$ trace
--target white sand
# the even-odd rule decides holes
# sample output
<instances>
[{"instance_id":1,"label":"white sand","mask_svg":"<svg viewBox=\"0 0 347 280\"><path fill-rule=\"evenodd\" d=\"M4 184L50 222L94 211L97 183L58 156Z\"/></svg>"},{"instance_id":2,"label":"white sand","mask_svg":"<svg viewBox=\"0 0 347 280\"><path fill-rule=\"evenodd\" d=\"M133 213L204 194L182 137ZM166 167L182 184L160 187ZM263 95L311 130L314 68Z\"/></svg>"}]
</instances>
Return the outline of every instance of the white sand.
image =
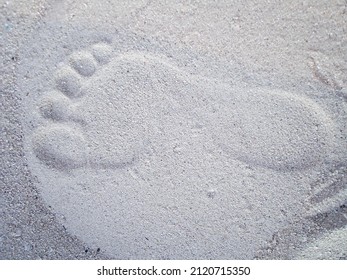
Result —
<instances>
[{"instance_id":1,"label":"white sand","mask_svg":"<svg viewBox=\"0 0 347 280\"><path fill-rule=\"evenodd\" d=\"M321 251L335 242L347 241L345 234L336 233L347 224L344 204L347 200L346 185L346 60L345 4L327 2L266 4L261 1L237 2L233 4L199 2L195 4L177 3L164 4L135 2L116 4L101 4L97 1L85 1L79 5L72 1L63 1L52 5L42 3L42 15L32 23L31 32L22 40L18 53L20 60L16 66L16 96L20 96L21 111L7 111L9 115L19 117L23 136L23 154L17 157L27 163L30 176L45 206L49 207L54 215L54 220L89 248L100 248L106 257L121 259L251 259L260 256L266 258L267 250L276 251L276 247L288 250L287 254L268 255L277 258L340 258L346 256L344 249L322 255ZM299 232L293 253L289 250L291 232L309 221L320 228L311 231L306 228ZM302 249L309 240L317 240L319 245ZM336 212L331 221L316 218ZM320 240L322 231L329 233Z\"/></svg>"},{"instance_id":2,"label":"white sand","mask_svg":"<svg viewBox=\"0 0 347 280\"><path fill-rule=\"evenodd\" d=\"M346 246L347 234L347 227L342 229L333 231L332 232L321 237L317 240L308 245L297 257L299 259L311 259L315 260L338 259L346 259L347 245Z\"/></svg>"}]
</instances>

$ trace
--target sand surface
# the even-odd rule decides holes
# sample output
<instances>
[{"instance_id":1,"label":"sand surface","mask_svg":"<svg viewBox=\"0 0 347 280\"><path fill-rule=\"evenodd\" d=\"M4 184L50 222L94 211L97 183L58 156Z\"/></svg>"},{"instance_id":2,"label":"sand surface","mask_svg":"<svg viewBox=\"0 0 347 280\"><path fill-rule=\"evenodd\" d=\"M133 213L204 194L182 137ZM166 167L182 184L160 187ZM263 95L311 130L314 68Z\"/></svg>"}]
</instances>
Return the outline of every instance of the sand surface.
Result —
<instances>
[{"instance_id":1,"label":"sand surface","mask_svg":"<svg viewBox=\"0 0 347 280\"><path fill-rule=\"evenodd\" d=\"M1 122L0 259L305 259L347 259L347 225L347 130L347 7L345 1L202 1L67 1L0 1L2 31L0 39L1 57Z\"/></svg>"}]
</instances>

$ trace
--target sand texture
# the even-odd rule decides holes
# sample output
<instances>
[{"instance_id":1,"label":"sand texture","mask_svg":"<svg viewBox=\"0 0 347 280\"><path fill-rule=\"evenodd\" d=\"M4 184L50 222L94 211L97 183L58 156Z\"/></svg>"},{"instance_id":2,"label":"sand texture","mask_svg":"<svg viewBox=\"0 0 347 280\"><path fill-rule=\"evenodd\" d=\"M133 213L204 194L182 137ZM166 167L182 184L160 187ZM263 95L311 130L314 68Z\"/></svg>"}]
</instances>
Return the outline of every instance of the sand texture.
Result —
<instances>
[{"instance_id":1,"label":"sand texture","mask_svg":"<svg viewBox=\"0 0 347 280\"><path fill-rule=\"evenodd\" d=\"M347 7L345 1L231 1L175 1L164 3L153 1L60 1L1 1L2 36L1 107L0 259L311 259L347 259L347 254L347 130Z\"/></svg>"}]
</instances>

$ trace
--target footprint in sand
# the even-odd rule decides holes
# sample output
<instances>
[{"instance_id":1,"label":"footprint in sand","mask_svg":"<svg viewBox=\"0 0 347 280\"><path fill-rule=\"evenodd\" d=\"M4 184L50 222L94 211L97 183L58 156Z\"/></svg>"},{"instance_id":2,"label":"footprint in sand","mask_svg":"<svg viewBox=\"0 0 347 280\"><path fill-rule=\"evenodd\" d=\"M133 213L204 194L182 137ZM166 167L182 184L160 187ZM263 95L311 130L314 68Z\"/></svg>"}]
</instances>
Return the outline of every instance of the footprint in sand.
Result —
<instances>
[{"instance_id":1,"label":"footprint in sand","mask_svg":"<svg viewBox=\"0 0 347 280\"><path fill-rule=\"evenodd\" d=\"M100 247L113 257L126 258L252 258L257 250L291 219L306 212L304 204L307 188L296 176L323 162L334 141L332 121L319 106L309 99L284 91L265 88L243 88L203 76L190 74L167 58L139 51L120 52L112 43L97 43L87 48L74 52L54 71L52 87L46 89L35 105L39 113L32 119L36 124L31 137L26 146L29 154L35 154L30 159L30 167L40 180L39 188L42 196L56 212L58 217L63 216L62 222L67 229L91 246Z\"/></svg>"},{"instance_id":2,"label":"footprint in sand","mask_svg":"<svg viewBox=\"0 0 347 280\"><path fill-rule=\"evenodd\" d=\"M51 121L47 126L37 129L32 138L33 149L36 156L47 166L63 171L85 167L98 168L121 168L134 163L144 150L145 142L157 143L171 141L166 133L166 128L188 118L193 119L206 129L205 134L229 156L252 166L258 166L282 171L302 169L319 164L323 159L330 146L331 138L329 118L320 107L310 100L287 92L270 90L265 88L236 88L222 82L217 83L204 77L190 75L161 58L138 52L116 54L109 44L99 43L86 50L73 53L65 64L55 74L55 88L45 94L38 106L42 117ZM186 135L182 136L177 128L176 137L194 137L194 127Z\"/></svg>"}]
</instances>

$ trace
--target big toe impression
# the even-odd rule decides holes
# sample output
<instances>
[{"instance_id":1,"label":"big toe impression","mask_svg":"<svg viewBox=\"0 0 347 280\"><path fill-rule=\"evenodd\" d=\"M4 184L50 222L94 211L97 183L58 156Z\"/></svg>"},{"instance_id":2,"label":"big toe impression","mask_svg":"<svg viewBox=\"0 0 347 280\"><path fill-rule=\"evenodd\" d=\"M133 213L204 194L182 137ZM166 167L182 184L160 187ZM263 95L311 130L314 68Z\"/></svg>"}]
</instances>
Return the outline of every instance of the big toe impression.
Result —
<instances>
[{"instance_id":1,"label":"big toe impression","mask_svg":"<svg viewBox=\"0 0 347 280\"><path fill-rule=\"evenodd\" d=\"M86 152L86 145L83 136L78 131L63 125L53 125L55 126L46 127L35 132L32 140L33 150L38 159L47 165L58 169L67 171L67 170L81 167L85 164L87 159Z\"/></svg>"}]
</instances>

